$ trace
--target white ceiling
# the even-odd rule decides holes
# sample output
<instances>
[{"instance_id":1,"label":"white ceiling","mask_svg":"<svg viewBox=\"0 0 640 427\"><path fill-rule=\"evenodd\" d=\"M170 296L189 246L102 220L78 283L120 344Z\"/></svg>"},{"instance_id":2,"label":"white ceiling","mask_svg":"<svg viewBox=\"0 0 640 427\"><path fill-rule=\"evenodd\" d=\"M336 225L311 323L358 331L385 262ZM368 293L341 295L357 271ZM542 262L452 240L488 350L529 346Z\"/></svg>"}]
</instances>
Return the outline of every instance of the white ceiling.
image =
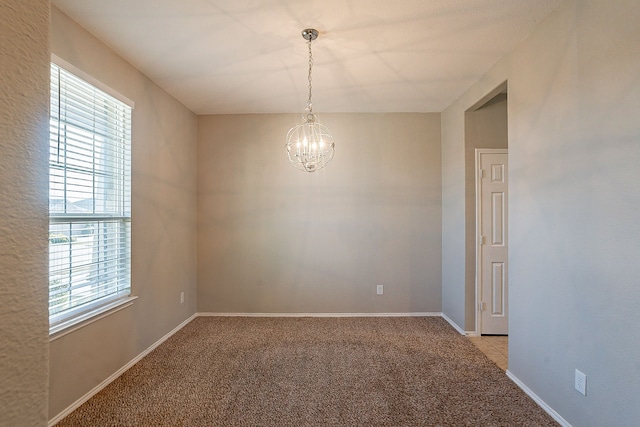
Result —
<instances>
[{"instance_id":1,"label":"white ceiling","mask_svg":"<svg viewBox=\"0 0 640 427\"><path fill-rule=\"evenodd\" d=\"M313 105L316 112L440 112L456 99L560 4L561 0L202 0L52 0L53 4L105 43L197 114L300 112L305 108L307 96L307 47L300 30L315 27L321 34L313 44Z\"/></svg>"}]
</instances>

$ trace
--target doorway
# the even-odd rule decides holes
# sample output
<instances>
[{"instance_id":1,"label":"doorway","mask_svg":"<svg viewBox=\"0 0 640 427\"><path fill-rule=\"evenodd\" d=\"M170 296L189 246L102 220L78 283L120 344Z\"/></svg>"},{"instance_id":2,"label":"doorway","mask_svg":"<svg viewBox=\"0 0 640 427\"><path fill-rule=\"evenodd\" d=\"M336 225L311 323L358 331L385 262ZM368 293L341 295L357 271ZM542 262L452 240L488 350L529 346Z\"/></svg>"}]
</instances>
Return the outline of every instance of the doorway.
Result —
<instances>
[{"instance_id":1,"label":"doorway","mask_svg":"<svg viewBox=\"0 0 640 427\"><path fill-rule=\"evenodd\" d=\"M478 291L477 263L478 249L478 241L476 205L477 196L476 149L508 149L508 99L507 82L505 81L487 94L465 112L465 329L468 335L473 336L491 333L481 330L479 315L482 301L481 295ZM509 332L503 330L504 335ZM508 296L508 291L503 295Z\"/></svg>"}]
</instances>

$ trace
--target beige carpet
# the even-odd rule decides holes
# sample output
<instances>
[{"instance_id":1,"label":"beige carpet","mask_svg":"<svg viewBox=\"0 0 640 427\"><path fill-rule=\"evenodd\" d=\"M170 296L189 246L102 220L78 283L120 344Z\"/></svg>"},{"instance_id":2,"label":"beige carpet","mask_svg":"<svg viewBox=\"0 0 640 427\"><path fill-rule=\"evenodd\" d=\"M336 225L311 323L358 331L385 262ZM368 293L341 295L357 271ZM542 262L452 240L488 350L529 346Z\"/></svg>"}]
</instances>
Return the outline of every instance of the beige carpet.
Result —
<instances>
[{"instance_id":1,"label":"beige carpet","mask_svg":"<svg viewBox=\"0 0 640 427\"><path fill-rule=\"evenodd\" d=\"M103 390L63 420L57 426L420 426L551 426L557 424L475 347L440 318L230 318L200 317L193 321Z\"/></svg>"}]
</instances>

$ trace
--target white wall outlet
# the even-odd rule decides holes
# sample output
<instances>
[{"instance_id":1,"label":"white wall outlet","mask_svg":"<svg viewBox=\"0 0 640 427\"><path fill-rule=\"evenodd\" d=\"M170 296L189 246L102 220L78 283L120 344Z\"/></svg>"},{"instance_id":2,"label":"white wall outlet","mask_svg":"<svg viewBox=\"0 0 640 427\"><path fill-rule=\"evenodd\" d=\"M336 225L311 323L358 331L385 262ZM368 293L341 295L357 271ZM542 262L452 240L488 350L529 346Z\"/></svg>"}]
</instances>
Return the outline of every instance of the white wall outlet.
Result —
<instances>
[{"instance_id":1,"label":"white wall outlet","mask_svg":"<svg viewBox=\"0 0 640 427\"><path fill-rule=\"evenodd\" d=\"M180 297L180 302L181 304L184 303L184 292L181 292Z\"/></svg>"},{"instance_id":2,"label":"white wall outlet","mask_svg":"<svg viewBox=\"0 0 640 427\"><path fill-rule=\"evenodd\" d=\"M586 396L586 382L587 380L586 375L577 369L575 369L575 389L582 394Z\"/></svg>"},{"instance_id":3,"label":"white wall outlet","mask_svg":"<svg viewBox=\"0 0 640 427\"><path fill-rule=\"evenodd\" d=\"M377 295L383 295L383 285L377 285L377 287L376 291Z\"/></svg>"}]
</instances>

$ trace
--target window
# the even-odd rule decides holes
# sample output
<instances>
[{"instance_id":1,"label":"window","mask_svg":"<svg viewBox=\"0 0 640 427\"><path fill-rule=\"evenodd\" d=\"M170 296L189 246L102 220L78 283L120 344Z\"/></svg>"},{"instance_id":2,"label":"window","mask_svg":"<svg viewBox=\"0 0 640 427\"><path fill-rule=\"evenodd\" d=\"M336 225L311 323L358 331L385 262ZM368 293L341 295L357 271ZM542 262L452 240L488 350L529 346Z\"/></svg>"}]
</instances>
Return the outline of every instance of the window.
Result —
<instances>
[{"instance_id":1,"label":"window","mask_svg":"<svg viewBox=\"0 0 640 427\"><path fill-rule=\"evenodd\" d=\"M131 285L130 272L131 211L130 190L131 162L130 158L131 136L131 107L52 62L51 67L49 188L49 311L51 331L92 314L97 310L129 298Z\"/></svg>"}]
</instances>

